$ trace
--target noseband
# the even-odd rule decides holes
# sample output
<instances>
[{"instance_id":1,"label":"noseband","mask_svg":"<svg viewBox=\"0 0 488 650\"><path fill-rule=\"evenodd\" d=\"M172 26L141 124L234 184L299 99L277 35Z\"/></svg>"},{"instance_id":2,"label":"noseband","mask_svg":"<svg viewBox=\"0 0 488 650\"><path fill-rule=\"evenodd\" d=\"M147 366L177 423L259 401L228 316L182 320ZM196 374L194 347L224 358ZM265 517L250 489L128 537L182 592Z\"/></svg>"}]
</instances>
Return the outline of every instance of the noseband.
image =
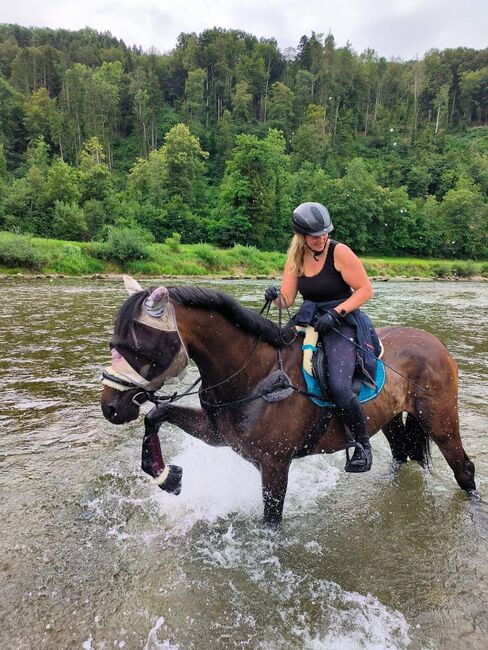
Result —
<instances>
[{"instance_id":1,"label":"noseband","mask_svg":"<svg viewBox=\"0 0 488 650\"><path fill-rule=\"evenodd\" d=\"M140 406L146 402L150 401L157 404L155 394L164 384L163 380L158 388L149 389L144 386L129 380L119 373L117 373L111 369L106 369L102 371L102 384L120 392L124 392L136 389L139 391L132 397L132 401L135 405Z\"/></svg>"}]
</instances>

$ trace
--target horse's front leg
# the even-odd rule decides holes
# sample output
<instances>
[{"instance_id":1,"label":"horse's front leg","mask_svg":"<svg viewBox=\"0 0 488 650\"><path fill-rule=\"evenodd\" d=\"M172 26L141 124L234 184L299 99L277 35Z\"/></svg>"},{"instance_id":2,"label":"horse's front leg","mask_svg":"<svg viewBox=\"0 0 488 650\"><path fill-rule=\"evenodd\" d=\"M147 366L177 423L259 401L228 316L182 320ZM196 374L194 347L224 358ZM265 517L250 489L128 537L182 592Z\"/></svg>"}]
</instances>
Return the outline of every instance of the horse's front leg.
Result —
<instances>
[{"instance_id":1,"label":"horse's front leg","mask_svg":"<svg viewBox=\"0 0 488 650\"><path fill-rule=\"evenodd\" d=\"M151 427L156 427L154 431L158 431L163 422L168 422L176 426L192 436L212 446L227 446L226 440L219 435L211 421L205 412L200 408L179 406L179 405L165 403L154 408L146 415L145 420L146 432L149 418Z\"/></svg>"},{"instance_id":2,"label":"horse's front leg","mask_svg":"<svg viewBox=\"0 0 488 650\"><path fill-rule=\"evenodd\" d=\"M283 507L287 489L288 480L289 460L277 460L273 458L266 458L261 464L261 468L262 490L264 506L264 524L272 528L278 528L282 521Z\"/></svg>"}]
</instances>

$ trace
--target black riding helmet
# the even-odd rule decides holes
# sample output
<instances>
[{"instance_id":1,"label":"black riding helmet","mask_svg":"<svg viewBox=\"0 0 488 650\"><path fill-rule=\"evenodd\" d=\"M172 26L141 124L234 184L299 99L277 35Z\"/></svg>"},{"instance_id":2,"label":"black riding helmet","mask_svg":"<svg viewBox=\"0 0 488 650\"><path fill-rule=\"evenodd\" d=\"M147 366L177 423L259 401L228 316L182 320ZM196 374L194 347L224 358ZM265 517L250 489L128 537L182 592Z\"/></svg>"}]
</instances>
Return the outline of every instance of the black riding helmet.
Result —
<instances>
[{"instance_id":1,"label":"black riding helmet","mask_svg":"<svg viewBox=\"0 0 488 650\"><path fill-rule=\"evenodd\" d=\"M304 235L318 236L329 233L333 230L333 226L329 212L322 204L313 202L307 202L299 205L294 211L292 217L292 225L295 232Z\"/></svg>"}]
</instances>

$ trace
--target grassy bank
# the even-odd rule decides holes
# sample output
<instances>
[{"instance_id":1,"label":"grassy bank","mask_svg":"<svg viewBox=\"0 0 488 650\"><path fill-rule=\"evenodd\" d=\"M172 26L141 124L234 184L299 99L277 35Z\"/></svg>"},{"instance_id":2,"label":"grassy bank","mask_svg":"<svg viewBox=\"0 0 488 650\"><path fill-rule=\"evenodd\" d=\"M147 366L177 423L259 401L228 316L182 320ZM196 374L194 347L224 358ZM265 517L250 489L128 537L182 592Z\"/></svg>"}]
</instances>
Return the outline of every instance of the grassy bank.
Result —
<instances>
[{"instance_id":1,"label":"grassy bank","mask_svg":"<svg viewBox=\"0 0 488 650\"><path fill-rule=\"evenodd\" d=\"M208 276L231 277L280 277L285 260L285 253L259 251L255 248L238 245L230 249L222 250L207 244L182 245L177 236L167 239L164 244L147 244L138 251L130 249L125 241L117 247L116 243L94 242L85 243L35 238L0 231L0 273L11 275L19 274L40 275L48 274L77 275L111 274L125 272L140 276ZM363 262L371 278L488 278L488 261L473 261L397 258L377 258L363 257Z\"/></svg>"}]
</instances>

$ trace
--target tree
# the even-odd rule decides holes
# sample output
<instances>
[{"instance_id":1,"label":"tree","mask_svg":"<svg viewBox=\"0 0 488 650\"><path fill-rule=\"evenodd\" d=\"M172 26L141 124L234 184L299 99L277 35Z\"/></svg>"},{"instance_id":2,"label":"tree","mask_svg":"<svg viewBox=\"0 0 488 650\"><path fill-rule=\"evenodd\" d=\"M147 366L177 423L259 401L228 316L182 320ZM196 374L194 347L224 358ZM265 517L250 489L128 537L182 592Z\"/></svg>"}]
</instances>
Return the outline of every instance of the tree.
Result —
<instances>
[{"instance_id":1,"label":"tree","mask_svg":"<svg viewBox=\"0 0 488 650\"><path fill-rule=\"evenodd\" d=\"M268 108L268 122L270 127L282 130L285 136L286 141L289 142L292 128L293 116L294 94L286 85L280 82L275 82L271 87L270 98Z\"/></svg>"},{"instance_id":2,"label":"tree","mask_svg":"<svg viewBox=\"0 0 488 650\"><path fill-rule=\"evenodd\" d=\"M53 205L58 201L67 204L77 204L80 197L80 190L77 170L72 167L60 159L55 159L52 163L47 172L46 184L44 189L47 203L49 205Z\"/></svg>"},{"instance_id":3,"label":"tree","mask_svg":"<svg viewBox=\"0 0 488 650\"><path fill-rule=\"evenodd\" d=\"M443 246L446 254L455 258L465 257L477 259L488 255L488 247L486 234L488 230L488 207L477 187L470 179L461 178L457 184L456 188L448 191L444 197L439 209L439 214L443 227Z\"/></svg>"},{"instance_id":4,"label":"tree","mask_svg":"<svg viewBox=\"0 0 488 650\"><path fill-rule=\"evenodd\" d=\"M26 146L23 123L24 119L24 113L22 97L9 83L0 77L0 141L4 146L4 150L7 166L15 166L19 164L19 159Z\"/></svg>"},{"instance_id":5,"label":"tree","mask_svg":"<svg viewBox=\"0 0 488 650\"><path fill-rule=\"evenodd\" d=\"M41 136L52 146L57 146L62 159L63 157L62 120L62 116L57 109L57 104L55 99L50 97L46 88L40 87L31 94L25 105L25 116L24 121L29 139L34 140Z\"/></svg>"},{"instance_id":6,"label":"tree","mask_svg":"<svg viewBox=\"0 0 488 650\"><path fill-rule=\"evenodd\" d=\"M324 107L312 104L308 107L306 120L297 130L295 134L292 138L292 158L295 169L299 168L302 163L306 161L310 162L316 165L323 165L326 158L330 139Z\"/></svg>"},{"instance_id":7,"label":"tree","mask_svg":"<svg viewBox=\"0 0 488 650\"><path fill-rule=\"evenodd\" d=\"M107 212L114 190L112 176L105 161L105 157L101 143L95 138L90 138L83 146L81 157L79 172L79 186L81 194L81 201L84 203L88 201L96 201L101 203Z\"/></svg>"},{"instance_id":8,"label":"tree","mask_svg":"<svg viewBox=\"0 0 488 650\"><path fill-rule=\"evenodd\" d=\"M230 159L234 142L234 132L232 115L229 110L224 110L221 118L217 124L215 138L215 153L217 174L222 177L226 162Z\"/></svg>"},{"instance_id":9,"label":"tree","mask_svg":"<svg viewBox=\"0 0 488 650\"><path fill-rule=\"evenodd\" d=\"M241 81L236 84L235 91L232 97L233 117L236 122L237 123L242 125L248 123L252 120L252 95L250 91L249 84L245 81Z\"/></svg>"},{"instance_id":10,"label":"tree","mask_svg":"<svg viewBox=\"0 0 488 650\"><path fill-rule=\"evenodd\" d=\"M197 192L198 185L203 179L205 172L204 162L209 154L201 149L198 139L190 133L189 128L183 124L178 124L167 133L164 140L163 150L165 161L165 173L163 182L169 197L180 196L187 205L194 206L198 203L199 198Z\"/></svg>"},{"instance_id":11,"label":"tree","mask_svg":"<svg viewBox=\"0 0 488 650\"><path fill-rule=\"evenodd\" d=\"M198 139L190 133L188 126L179 123L166 134L164 144L159 150L151 152L147 160L139 159L130 172L129 183L131 190L140 201L148 203L155 207L177 215L176 205L179 210L183 204L187 212L197 210L201 204L205 194L205 174L204 161L209 154L201 149Z\"/></svg>"},{"instance_id":12,"label":"tree","mask_svg":"<svg viewBox=\"0 0 488 650\"><path fill-rule=\"evenodd\" d=\"M348 164L345 176L341 179L329 181L325 189L325 204L329 209L338 239L352 247L358 253L365 253L376 249L375 242L379 229L384 227L384 222L381 221L381 190L368 170L364 161L360 158L355 158Z\"/></svg>"},{"instance_id":13,"label":"tree","mask_svg":"<svg viewBox=\"0 0 488 650\"><path fill-rule=\"evenodd\" d=\"M53 214L52 231L53 236L60 239L71 240L82 240L86 238L88 233L88 228L83 210L76 203L67 203L59 200L55 202Z\"/></svg>"},{"instance_id":14,"label":"tree","mask_svg":"<svg viewBox=\"0 0 488 650\"><path fill-rule=\"evenodd\" d=\"M183 104L183 110L186 115L189 124L194 125L198 128L202 128L205 118L205 100L204 87L206 75L204 69L198 69L189 71L188 77L185 83L185 98Z\"/></svg>"},{"instance_id":15,"label":"tree","mask_svg":"<svg viewBox=\"0 0 488 650\"><path fill-rule=\"evenodd\" d=\"M272 248L283 248L287 239L285 228L290 212L288 158L284 152L285 146L284 137L275 130L271 130L263 141L252 135L238 135L232 157L228 164L221 188L219 211L220 218L215 238L219 243L229 246L237 243Z\"/></svg>"}]
</instances>

